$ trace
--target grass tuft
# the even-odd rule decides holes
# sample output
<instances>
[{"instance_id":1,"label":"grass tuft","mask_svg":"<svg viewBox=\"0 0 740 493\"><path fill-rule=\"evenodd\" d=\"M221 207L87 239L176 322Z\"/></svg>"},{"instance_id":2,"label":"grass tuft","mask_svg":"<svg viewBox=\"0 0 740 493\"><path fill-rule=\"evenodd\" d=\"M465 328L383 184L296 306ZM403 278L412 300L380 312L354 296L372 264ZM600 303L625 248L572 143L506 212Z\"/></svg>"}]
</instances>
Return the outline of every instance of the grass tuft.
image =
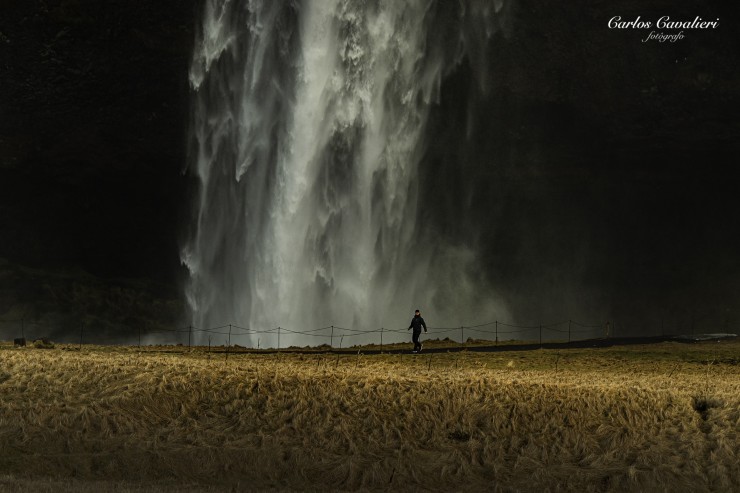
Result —
<instances>
[{"instance_id":1,"label":"grass tuft","mask_svg":"<svg viewBox=\"0 0 740 493\"><path fill-rule=\"evenodd\" d=\"M54 343L50 340L47 338L41 338L33 341L33 347L37 349L53 349L56 347Z\"/></svg>"}]
</instances>

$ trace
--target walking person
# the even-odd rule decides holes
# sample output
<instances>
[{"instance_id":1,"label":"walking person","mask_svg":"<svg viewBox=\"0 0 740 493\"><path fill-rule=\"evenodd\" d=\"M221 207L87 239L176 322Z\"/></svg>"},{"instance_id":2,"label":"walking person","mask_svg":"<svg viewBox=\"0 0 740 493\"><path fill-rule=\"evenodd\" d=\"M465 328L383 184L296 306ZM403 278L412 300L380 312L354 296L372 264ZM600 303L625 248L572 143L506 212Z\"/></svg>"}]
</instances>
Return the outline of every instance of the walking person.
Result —
<instances>
[{"instance_id":1,"label":"walking person","mask_svg":"<svg viewBox=\"0 0 740 493\"><path fill-rule=\"evenodd\" d=\"M422 348L422 344L419 340L422 328L423 327L425 333L427 333L427 327L423 318L421 317L420 310L417 309L408 329L407 330L413 329L413 336L412 338L414 345L413 353L415 354L421 352Z\"/></svg>"}]
</instances>

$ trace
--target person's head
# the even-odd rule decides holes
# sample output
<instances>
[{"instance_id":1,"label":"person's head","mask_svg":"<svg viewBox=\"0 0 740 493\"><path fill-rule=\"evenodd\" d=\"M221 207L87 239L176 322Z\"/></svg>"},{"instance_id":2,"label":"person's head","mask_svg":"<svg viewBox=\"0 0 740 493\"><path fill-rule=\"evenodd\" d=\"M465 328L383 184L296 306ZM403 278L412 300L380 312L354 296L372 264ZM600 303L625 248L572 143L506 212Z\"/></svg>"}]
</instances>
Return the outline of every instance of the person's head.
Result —
<instances>
[{"instance_id":1,"label":"person's head","mask_svg":"<svg viewBox=\"0 0 740 493\"><path fill-rule=\"evenodd\" d=\"M420 311L421 310L417 309L415 311L415 316L420 316Z\"/></svg>"}]
</instances>

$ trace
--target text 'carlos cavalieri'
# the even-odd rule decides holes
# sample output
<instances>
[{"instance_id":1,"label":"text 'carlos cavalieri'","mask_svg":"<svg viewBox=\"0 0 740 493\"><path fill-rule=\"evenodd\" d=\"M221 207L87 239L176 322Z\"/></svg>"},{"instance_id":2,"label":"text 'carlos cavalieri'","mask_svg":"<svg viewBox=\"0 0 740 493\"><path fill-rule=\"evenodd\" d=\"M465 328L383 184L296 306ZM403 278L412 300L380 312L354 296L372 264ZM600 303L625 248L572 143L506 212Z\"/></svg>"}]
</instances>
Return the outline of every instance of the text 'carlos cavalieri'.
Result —
<instances>
[{"instance_id":1,"label":"text 'carlos cavalieri'","mask_svg":"<svg viewBox=\"0 0 740 493\"><path fill-rule=\"evenodd\" d=\"M713 21L705 21L700 16L696 16L693 20L674 20L667 16L662 16L655 22L645 21L639 16L633 20L625 20L620 16L614 16L609 20L608 25L609 29L651 29L654 27L658 29L678 30L680 31L667 34L653 30L642 40L642 43L653 40L660 42L668 41L673 42L684 38L684 30L707 29L716 29L719 25L719 18Z\"/></svg>"}]
</instances>

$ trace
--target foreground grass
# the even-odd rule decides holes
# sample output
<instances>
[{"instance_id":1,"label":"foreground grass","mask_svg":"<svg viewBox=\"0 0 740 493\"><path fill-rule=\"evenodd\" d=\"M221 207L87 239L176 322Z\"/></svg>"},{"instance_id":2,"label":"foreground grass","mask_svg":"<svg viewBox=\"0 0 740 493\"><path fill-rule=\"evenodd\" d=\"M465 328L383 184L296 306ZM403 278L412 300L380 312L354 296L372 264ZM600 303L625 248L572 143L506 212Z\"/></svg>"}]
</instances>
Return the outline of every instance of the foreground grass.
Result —
<instances>
[{"instance_id":1,"label":"foreground grass","mask_svg":"<svg viewBox=\"0 0 740 493\"><path fill-rule=\"evenodd\" d=\"M627 347L487 353L464 352L423 355L243 354L210 354L201 349L105 347L0 350L0 488L12 491L89 491L316 490L401 490L405 489L523 491L740 491L740 346L739 342L688 345L673 343Z\"/></svg>"}]
</instances>

